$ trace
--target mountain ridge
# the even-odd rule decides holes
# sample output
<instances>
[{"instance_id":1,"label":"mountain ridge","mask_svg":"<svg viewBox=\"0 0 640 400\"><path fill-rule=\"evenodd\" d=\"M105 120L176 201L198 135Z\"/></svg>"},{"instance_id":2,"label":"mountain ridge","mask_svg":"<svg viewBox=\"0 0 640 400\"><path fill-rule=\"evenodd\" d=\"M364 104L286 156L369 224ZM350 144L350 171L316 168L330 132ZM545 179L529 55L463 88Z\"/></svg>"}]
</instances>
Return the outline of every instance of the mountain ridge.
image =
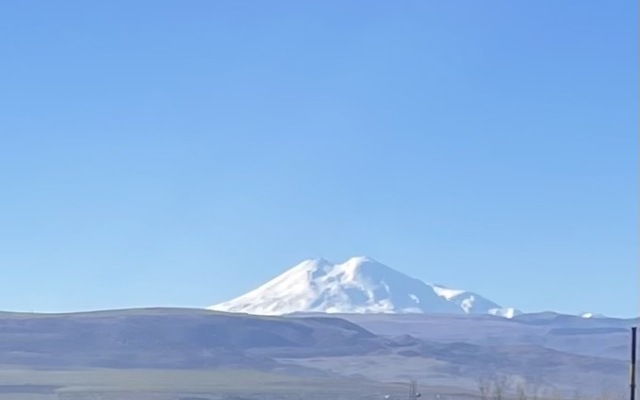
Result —
<instances>
[{"instance_id":1,"label":"mountain ridge","mask_svg":"<svg viewBox=\"0 0 640 400\"><path fill-rule=\"evenodd\" d=\"M355 256L342 263L333 263L323 258L306 259L260 286L236 298L207 307L211 311L237 312L259 315L282 315L301 312L347 313L419 313L480 314L487 314L511 318L521 312L513 308L506 308L476 293L463 290L453 289L440 285L426 283L389 267L368 256Z\"/></svg>"}]
</instances>

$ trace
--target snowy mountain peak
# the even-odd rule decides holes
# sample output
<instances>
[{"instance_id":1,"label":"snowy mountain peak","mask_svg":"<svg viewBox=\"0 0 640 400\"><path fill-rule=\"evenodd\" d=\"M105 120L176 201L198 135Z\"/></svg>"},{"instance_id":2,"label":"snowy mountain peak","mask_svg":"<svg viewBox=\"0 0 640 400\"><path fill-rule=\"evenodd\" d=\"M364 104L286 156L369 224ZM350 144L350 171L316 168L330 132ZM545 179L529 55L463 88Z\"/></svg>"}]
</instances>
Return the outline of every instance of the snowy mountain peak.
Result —
<instances>
[{"instance_id":1,"label":"snowy mountain peak","mask_svg":"<svg viewBox=\"0 0 640 400\"><path fill-rule=\"evenodd\" d=\"M379 262L368 256L363 255L361 256L356 256L352 257L343 264L358 265L366 263L373 263L380 264Z\"/></svg>"},{"instance_id":2,"label":"snowy mountain peak","mask_svg":"<svg viewBox=\"0 0 640 400\"><path fill-rule=\"evenodd\" d=\"M339 264L334 264L322 258L305 260L261 286L235 299L209 307L210 310L266 315L279 315L297 312L350 313L429 313L488 314L511 317L518 313L515 309L505 309L493 302L479 295L461 290L450 289L439 285L430 285L399 272L367 256L357 256Z\"/></svg>"},{"instance_id":3,"label":"snowy mountain peak","mask_svg":"<svg viewBox=\"0 0 640 400\"><path fill-rule=\"evenodd\" d=\"M352 282L360 280L378 281L383 282L387 280L391 280L401 278L408 278L408 277L377 261L370 257L364 256L357 256L349 259L344 263L334 265L333 272L337 274L344 274L345 279Z\"/></svg>"}]
</instances>

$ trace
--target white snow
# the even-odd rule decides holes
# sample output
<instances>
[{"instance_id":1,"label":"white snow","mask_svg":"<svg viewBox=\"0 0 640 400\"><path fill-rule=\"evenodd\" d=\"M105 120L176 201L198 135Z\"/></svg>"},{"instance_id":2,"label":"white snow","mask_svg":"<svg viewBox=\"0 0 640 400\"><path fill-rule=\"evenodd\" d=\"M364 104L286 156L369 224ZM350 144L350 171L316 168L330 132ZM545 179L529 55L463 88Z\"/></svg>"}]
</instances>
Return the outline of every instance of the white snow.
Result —
<instances>
[{"instance_id":1,"label":"white snow","mask_svg":"<svg viewBox=\"0 0 640 400\"><path fill-rule=\"evenodd\" d=\"M494 309L490 309L488 313L492 315L505 317L510 319L518 315L522 314L522 312L513 308L498 308Z\"/></svg>"},{"instance_id":2,"label":"white snow","mask_svg":"<svg viewBox=\"0 0 640 400\"><path fill-rule=\"evenodd\" d=\"M479 295L461 290L447 288L440 285L431 285L401 273L386 266L369 257L360 256L351 258L343 263L335 264L323 259L310 259L302 262L259 287L234 299L208 307L210 310L266 315L280 315L299 312L348 313L442 313L465 314L488 314L510 318L519 312L513 309L504 308Z\"/></svg>"},{"instance_id":3,"label":"white snow","mask_svg":"<svg viewBox=\"0 0 640 400\"><path fill-rule=\"evenodd\" d=\"M599 318L606 318L606 316L602 314L598 314L590 312L587 312L580 314L581 317L586 319Z\"/></svg>"},{"instance_id":4,"label":"white snow","mask_svg":"<svg viewBox=\"0 0 640 400\"><path fill-rule=\"evenodd\" d=\"M440 296L443 297L448 300L461 294L465 293L465 291L463 290L459 290L447 288L444 287L439 285L432 285L432 287L435 293Z\"/></svg>"}]
</instances>

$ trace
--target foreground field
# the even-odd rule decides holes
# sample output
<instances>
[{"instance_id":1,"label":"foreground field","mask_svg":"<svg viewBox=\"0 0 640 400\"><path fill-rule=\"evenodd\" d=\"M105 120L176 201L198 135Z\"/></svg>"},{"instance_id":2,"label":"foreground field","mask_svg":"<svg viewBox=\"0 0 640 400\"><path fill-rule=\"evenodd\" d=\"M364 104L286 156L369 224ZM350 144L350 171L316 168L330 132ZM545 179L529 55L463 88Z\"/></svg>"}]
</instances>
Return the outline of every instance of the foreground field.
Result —
<instances>
[{"instance_id":1,"label":"foreground field","mask_svg":"<svg viewBox=\"0 0 640 400\"><path fill-rule=\"evenodd\" d=\"M265 373L243 370L190 370L122 370L108 369L47 371L4 369L0 371L0 399L25 400L73 399L168 400L224 399L257 398L263 399L274 398L328 398L337 399L342 398L381 399L388 395L393 398L406 398L407 383L379 383L358 379L301 378L272 373ZM459 392L458 396L469 397L472 393Z\"/></svg>"},{"instance_id":2,"label":"foreground field","mask_svg":"<svg viewBox=\"0 0 640 400\"><path fill-rule=\"evenodd\" d=\"M302 378L279 374L242 370L159 370L137 369L128 370L106 369L74 370L54 370L44 371L20 369L0 368L0 400L235 400L318 399L405 400L408 395L408 382L383 383L362 379ZM597 395L584 395L577 390L571 397L545 387L520 386L511 382L507 387L505 382L494 381L476 382L471 386L462 379L458 387L449 387L450 381L441 386L435 376L419 383L419 390L424 399L446 400L625 400L624 392L604 391Z\"/></svg>"}]
</instances>

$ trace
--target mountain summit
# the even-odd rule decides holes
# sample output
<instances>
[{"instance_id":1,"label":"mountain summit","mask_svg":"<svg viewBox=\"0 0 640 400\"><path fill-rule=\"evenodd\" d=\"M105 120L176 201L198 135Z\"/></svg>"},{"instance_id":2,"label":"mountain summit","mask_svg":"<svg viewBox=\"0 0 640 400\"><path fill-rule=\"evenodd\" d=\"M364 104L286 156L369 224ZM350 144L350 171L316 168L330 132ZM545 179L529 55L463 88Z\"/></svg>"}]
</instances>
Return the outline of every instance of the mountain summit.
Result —
<instances>
[{"instance_id":1,"label":"mountain summit","mask_svg":"<svg viewBox=\"0 0 640 400\"><path fill-rule=\"evenodd\" d=\"M210 310L266 315L280 315L298 312L348 313L439 313L462 314L488 314L511 317L518 312L513 309L506 309L491 301L474 293L428 284L399 272L369 257L354 257L341 264L335 264L323 259L312 259L304 261L261 286L237 298L209 307Z\"/></svg>"}]
</instances>

